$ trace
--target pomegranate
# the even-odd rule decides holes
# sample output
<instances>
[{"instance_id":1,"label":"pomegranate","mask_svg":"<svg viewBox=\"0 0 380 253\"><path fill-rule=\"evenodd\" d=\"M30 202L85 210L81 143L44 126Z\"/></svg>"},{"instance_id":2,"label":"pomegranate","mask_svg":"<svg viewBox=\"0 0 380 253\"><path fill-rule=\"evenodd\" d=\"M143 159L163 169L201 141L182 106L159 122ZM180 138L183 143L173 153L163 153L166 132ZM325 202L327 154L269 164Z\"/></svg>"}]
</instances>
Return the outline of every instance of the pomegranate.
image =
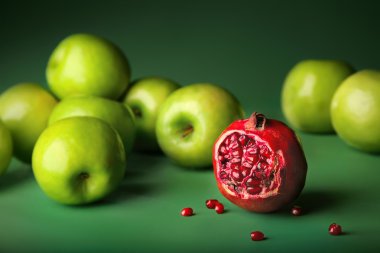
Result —
<instances>
[{"instance_id":1,"label":"pomegranate","mask_svg":"<svg viewBox=\"0 0 380 253\"><path fill-rule=\"evenodd\" d=\"M280 121L272 119L268 119L263 115L255 112L247 119L234 121L230 126L226 128L215 142L213 150L213 162L214 172L218 188L225 197L233 203L240 207L251 211L260 212L271 212L279 209L295 200L303 189L305 182L307 170L307 162L302 148L297 137L292 129Z\"/></svg>"}]
</instances>

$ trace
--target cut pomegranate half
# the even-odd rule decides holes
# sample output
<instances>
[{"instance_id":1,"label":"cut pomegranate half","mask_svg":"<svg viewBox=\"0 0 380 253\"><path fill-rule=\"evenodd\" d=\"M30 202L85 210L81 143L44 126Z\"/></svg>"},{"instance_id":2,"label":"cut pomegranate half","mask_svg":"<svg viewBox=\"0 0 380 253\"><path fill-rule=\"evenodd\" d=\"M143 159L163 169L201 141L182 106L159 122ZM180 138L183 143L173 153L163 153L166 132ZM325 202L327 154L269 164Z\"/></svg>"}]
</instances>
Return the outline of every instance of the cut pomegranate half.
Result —
<instances>
[{"instance_id":1,"label":"cut pomegranate half","mask_svg":"<svg viewBox=\"0 0 380 253\"><path fill-rule=\"evenodd\" d=\"M269 212L274 211L293 201L303 189L306 177L307 167L306 159L301 146L294 132L282 122L271 119L266 119L263 114L253 113L250 118L233 122L220 136L215 143L213 151L213 163L215 176L218 187L222 194L233 203L248 210L260 212Z\"/></svg>"}]
</instances>

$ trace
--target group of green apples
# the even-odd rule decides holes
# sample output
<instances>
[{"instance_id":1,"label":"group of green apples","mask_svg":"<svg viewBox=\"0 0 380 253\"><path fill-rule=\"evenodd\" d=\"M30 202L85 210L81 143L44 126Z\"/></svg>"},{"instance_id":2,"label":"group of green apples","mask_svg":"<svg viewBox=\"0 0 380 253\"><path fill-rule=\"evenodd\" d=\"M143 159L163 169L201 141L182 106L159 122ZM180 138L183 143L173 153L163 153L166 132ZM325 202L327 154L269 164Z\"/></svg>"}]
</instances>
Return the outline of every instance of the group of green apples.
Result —
<instances>
[{"instance_id":1,"label":"group of green apples","mask_svg":"<svg viewBox=\"0 0 380 253\"><path fill-rule=\"evenodd\" d=\"M295 65L290 71L287 76L284 83L282 93L282 108L286 119L293 127L305 132L319 134L335 133L346 143L350 146L362 151L373 153L380 153L380 71L368 69L362 70L356 72L350 64L344 61L334 60L304 60Z\"/></svg>"},{"instance_id":2,"label":"group of green apples","mask_svg":"<svg viewBox=\"0 0 380 253\"><path fill-rule=\"evenodd\" d=\"M48 62L46 73L49 90L35 83L21 83L10 87L0 95L0 175L5 173L13 156L26 163L31 163L36 181L46 195L60 203L72 205L85 204L100 200L115 190L125 177L128 157L135 152L162 152L178 165L189 168L202 168L211 166L213 144L222 131L233 121L244 118L244 112L237 98L224 88L212 83L198 83L181 86L172 80L161 77L146 77L131 81L130 65L124 53L111 41L91 34L73 34L62 40L54 50ZM282 95L282 107L287 121L294 127L306 132L319 133L335 132L350 145L365 151L380 152L380 71L365 70L354 73L353 68L345 62L332 60L309 60L298 63L289 73L284 83Z\"/></svg>"},{"instance_id":3,"label":"group of green apples","mask_svg":"<svg viewBox=\"0 0 380 253\"><path fill-rule=\"evenodd\" d=\"M22 161L31 164L36 181L46 195L60 203L71 205L85 204L100 200L115 190L124 178L126 173L128 157L135 152L162 152L178 165L190 168L200 168L212 165L212 147L219 134L233 121L244 117L242 107L236 98L224 88L210 83L198 83L182 86L171 80L161 77L146 77L131 81L130 65L124 53L112 42L98 36L89 34L73 34L62 40L52 52L46 70L46 77L49 90L35 83L21 83L10 87L0 95L0 174L4 174L13 156Z\"/></svg>"}]
</instances>

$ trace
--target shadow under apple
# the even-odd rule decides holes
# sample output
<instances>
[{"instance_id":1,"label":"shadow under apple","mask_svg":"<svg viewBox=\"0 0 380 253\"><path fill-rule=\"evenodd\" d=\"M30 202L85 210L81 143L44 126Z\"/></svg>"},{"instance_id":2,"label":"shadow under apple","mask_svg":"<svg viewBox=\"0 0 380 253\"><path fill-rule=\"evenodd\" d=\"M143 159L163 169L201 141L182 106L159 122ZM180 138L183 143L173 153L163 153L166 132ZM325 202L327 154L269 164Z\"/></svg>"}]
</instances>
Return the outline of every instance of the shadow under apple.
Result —
<instances>
[{"instance_id":1,"label":"shadow under apple","mask_svg":"<svg viewBox=\"0 0 380 253\"><path fill-rule=\"evenodd\" d=\"M166 162L166 158L162 155L158 153L151 153L147 154L137 153L133 153L129 158L127 164L126 173L124 178L122 182L117 188L114 192L104 199L100 201L95 204L111 204L128 200L129 199L148 195L157 194L164 186L164 180L159 180L160 176L156 176L161 173L163 169L162 163Z\"/></svg>"},{"instance_id":2,"label":"shadow under apple","mask_svg":"<svg viewBox=\"0 0 380 253\"><path fill-rule=\"evenodd\" d=\"M33 180L33 172L30 166L31 165L27 165L21 164L22 165L12 168L3 175L0 178L0 192L3 192L10 188L14 187L18 185L27 182L25 181Z\"/></svg>"},{"instance_id":3,"label":"shadow under apple","mask_svg":"<svg viewBox=\"0 0 380 253\"><path fill-rule=\"evenodd\" d=\"M166 162L166 158L163 154L159 153L136 153L138 152L130 154L131 155L127 158L127 162L125 178L126 180L130 180L130 179L143 177L147 175L148 176L152 174L157 173L160 168L160 164Z\"/></svg>"}]
</instances>

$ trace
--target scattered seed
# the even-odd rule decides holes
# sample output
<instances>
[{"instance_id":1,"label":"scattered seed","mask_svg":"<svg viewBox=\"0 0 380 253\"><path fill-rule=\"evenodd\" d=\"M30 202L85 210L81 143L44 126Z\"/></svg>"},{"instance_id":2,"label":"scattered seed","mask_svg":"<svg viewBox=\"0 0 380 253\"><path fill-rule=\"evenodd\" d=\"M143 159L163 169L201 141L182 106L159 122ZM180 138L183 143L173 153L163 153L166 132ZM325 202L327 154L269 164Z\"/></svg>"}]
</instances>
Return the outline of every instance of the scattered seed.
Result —
<instances>
[{"instance_id":1,"label":"scattered seed","mask_svg":"<svg viewBox=\"0 0 380 253\"><path fill-rule=\"evenodd\" d=\"M254 241L260 241L264 239L265 238L264 234L260 231L254 231L252 232L251 233L251 239Z\"/></svg>"},{"instance_id":2,"label":"scattered seed","mask_svg":"<svg viewBox=\"0 0 380 253\"><path fill-rule=\"evenodd\" d=\"M216 204L219 203L218 200L214 199L209 199L207 200L206 201L206 207L209 209L214 209Z\"/></svg>"},{"instance_id":3,"label":"scattered seed","mask_svg":"<svg viewBox=\"0 0 380 253\"><path fill-rule=\"evenodd\" d=\"M187 208L183 208L181 212L181 215L184 216L192 216L193 214L193 209L189 207L185 207Z\"/></svg>"},{"instance_id":4,"label":"scattered seed","mask_svg":"<svg viewBox=\"0 0 380 253\"><path fill-rule=\"evenodd\" d=\"M335 223L333 223L329 226L329 230L328 230L331 235L338 235L342 234L342 227L339 225Z\"/></svg>"},{"instance_id":5,"label":"scattered seed","mask_svg":"<svg viewBox=\"0 0 380 253\"><path fill-rule=\"evenodd\" d=\"M224 213L224 205L221 203L219 202L215 204L215 209L216 213L220 214Z\"/></svg>"},{"instance_id":6,"label":"scattered seed","mask_svg":"<svg viewBox=\"0 0 380 253\"><path fill-rule=\"evenodd\" d=\"M291 210L292 215L297 216L303 215L302 214L302 208L299 206L294 206Z\"/></svg>"}]
</instances>

